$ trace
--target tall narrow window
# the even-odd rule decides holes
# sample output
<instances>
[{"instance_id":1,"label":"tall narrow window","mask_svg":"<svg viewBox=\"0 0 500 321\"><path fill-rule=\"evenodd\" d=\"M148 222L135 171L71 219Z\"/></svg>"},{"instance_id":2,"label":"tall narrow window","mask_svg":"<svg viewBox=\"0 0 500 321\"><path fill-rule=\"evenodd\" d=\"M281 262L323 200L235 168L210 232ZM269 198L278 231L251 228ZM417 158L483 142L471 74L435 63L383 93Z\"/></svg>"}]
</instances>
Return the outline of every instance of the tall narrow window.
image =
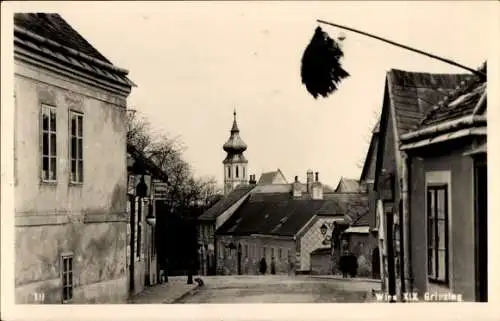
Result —
<instances>
[{"instance_id":1,"label":"tall narrow window","mask_svg":"<svg viewBox=\"0 0 500 321\"><path fill-rule=\"evenodd\" d=\"M245 179L245 173L246 175L245 171L245 167L242 167L242 178Z\"/></svg>"},{"instance_id":2,"label":"tall narrow window","mask_svg":"<svg viewBox=\"0 0 500 321\"><path fill-rule=\"evenodd\" d=\"M428 275L430 280L447 284L449 280L449 272L448 259L449 255L448 232L448 221L449 217L447 202L448 202L447 187L446 185L443 186L433 186L427 188L427 226L428 248Z\"/></svg>"},{"instance_id":3,"label":"tall narrow window","mask_svg":"<svg viewBox=\"0 0 500 321\"><path fill-rule=\"evenodd\" d=\"M70 301L73 297L73 266L72 262L73 258L72 255L62 255L62 275L61 273L62 280L62 299L63 303Z\"/></svg>"},{"instance_id":4,"label":"tall narrow window","mask_svg":"<svg viewBox=\"0 0 500 321\"><path fill-rule=\"evenodd\" d=\"M239 176L239 166L236 166L236 178L240 177Z\"/></svg>"},{"instance_id":5,"label":"tall narrow window","mask_svg":"<svg viewBox=\"0 0 500 321\"><path fill-rule=\"evenodd\" d=\"M71 111L70 114L70 161L71 183L83 183L83 114Z\"/></svg>"},{"instance_id":6,"label":"tall narrow window","mask_svg":"<svg viewBox=\"0 0 500 321\"><path fill-rule=\"evenodd\" d=\"M278 255L279 259L282 259L282 249L280 248L278 248Z\"/></svg>"},{"instance_id":7,"label":"tall narrow window","mask_svg":"<svg viewBox=\"0 0 500 321\"><path fill-rule=\"evenodd\" d=\"M42 118L41 120L42 124L42 180L49 182L55 182L57 178L57 161L56 118L56 108L52 106L42 105L42 112L41 110Z\"/></svg>"},{"instance_id":8,"label":"tall narrow window","mask_svg":"<svg viewBox=\"0 0 500 321\"><path fill-rule=\"evenodd\" d=\"M228 178L231 178L231 167L228 167Z\"/></svg>"}]
</instances>

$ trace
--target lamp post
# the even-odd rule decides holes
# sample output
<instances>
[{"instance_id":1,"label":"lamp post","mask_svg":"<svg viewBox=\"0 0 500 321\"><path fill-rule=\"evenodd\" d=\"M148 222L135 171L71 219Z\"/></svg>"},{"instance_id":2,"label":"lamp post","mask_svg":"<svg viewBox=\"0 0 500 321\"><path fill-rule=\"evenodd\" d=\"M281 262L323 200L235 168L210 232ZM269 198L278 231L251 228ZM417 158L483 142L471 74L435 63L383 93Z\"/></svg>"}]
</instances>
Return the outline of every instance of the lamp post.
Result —
<instances>
[{"instance_id":1,"label":"lamp post","mask_svg":"<svg viewBox=\"0 0 500 321\"><path fill-rule=\"evenodd\" d=\"M321 233L324 237L326 233L328 229L328 228L325 224L321 224L323 225L320 227L320 228Z\"/></svg>"}]
</instances>

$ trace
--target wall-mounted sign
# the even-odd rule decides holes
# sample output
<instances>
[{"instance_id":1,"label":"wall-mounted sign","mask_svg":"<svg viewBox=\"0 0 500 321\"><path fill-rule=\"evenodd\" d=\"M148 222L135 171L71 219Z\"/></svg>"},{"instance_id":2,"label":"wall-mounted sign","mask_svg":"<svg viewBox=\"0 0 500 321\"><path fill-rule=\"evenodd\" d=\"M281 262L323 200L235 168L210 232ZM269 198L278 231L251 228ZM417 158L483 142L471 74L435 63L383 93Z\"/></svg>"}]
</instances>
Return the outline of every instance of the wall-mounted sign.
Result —
<instances>
[{"instance_id":1,"label":"wall-mounted sign","mask_svg":"<svg viewBox=\"0 0 500 321\"><path fill-rule=\"evenodd\" d=\"M157 200L166 200L167 198L167 184L162 182L154 182L153 185L153 198Z\"/></svg>"}]
</instances>

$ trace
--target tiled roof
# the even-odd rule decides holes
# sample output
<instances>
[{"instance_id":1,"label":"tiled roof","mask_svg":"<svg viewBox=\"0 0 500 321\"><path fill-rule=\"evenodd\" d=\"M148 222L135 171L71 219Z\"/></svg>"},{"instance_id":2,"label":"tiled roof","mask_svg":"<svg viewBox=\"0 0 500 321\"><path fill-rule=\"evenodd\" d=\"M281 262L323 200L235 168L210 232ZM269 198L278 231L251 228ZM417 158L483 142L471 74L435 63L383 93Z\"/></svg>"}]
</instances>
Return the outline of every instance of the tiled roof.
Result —
<instances>
[{"instance_id":1,"label":"tiled roof","mask_svg":"<svg viewBox=\"0 0 500 321\"><path fill-rule=\"evenodd\" d=\"M46 13L16 13L14 16L14 32L15 54L27 55L34 52L45 57L48 57L66 67L69 66L78 76L78 72L90 73L100 79L105 79L129 87L135 86L135 84L127 78L128 71L115 66L91 45L58 14Z\"/></svg>"},{"instance_id":2,"label":"tiled roof","mask_svg":"<svg viewBox=\"0 0 500 321\"><path fill-rule=\"evenodd\" d=\"M466 81L462 81L449 96L446 97L431 108L427 113L421 123L421 127L425 127L471 114L481 97L486 91L486 80L483 80L476 76L472 77ZM486 64L479 70L486 73Z\"/></svg>"},{"instance_id":3,"label":"tiled roof","mask_svg":"<svg viewBox=\"0 0 500 321\"><path fill-rule=\"evenodd\" d=\"M350 179L342 177L339 182L338 186L335 192L340 193L358 193L360 190L360 186L359 181L354 179Z\"/></svg>"},{"instance_id":4,"label":"tiled roof","mask_svg":"<svg viewBox=\"0 0 500 321\"><path fill-rule=\"evenodd\" d=\"M273 184L275 183L277 178L281 177L285 183L287 182L286 179L280 169L278 169L275 171L262 173L259 179L258 184L260 185Z\"/></svg>"},{"instance_id":5,"label":"tiled roof","mask_svg":"<svg viewBox=\"0 0 500 321\"><path fill-rule=\"evenodd\" d=\"M287 236L293 236L315 215L352 215L354 220L365 209L359 210L359 205L367 210L368 204L368 198L361 194L341 195L329 195L329 199L317 200L299 200L293 199L288 193L280 193L264 194L254 193L248 198L232 216L225 223L217 232L221 234L231 234L242 235L257 234Z\"/></svg>"},{"instance_id":6,"label":"tiled roof","mask_svg":"<svg viewBox=\"0 0 500 321\"><path fill-rule=\"evenodd\" d=\"M253 185L239 185L234 189L226 196L203 213L199 218L201 220L213 220L223 213L248 193L256 186Z\"/></svg>"},{"instance_id":7,"label":"tiled roof","mask_svg":"<svg viewBox=\"0 0 500 321\"><path fill-rule=\"evenodd\" d=\"M14 16L14 24L33 33L56 42L60 44L81 52L104 62L110 63L111 62L107 59L85 39L66 22L59 14L53 13L16 13Z\"/></svg>"},{"instance_id":8,"label":"tiled roof","mask_svg":"<svg viewBox=\"0 0 500 321\"><path fill-rule=\"evenodd\" d=\"M449 94L464 80L472 76L468 74L436 74L405 71L394 69L388 72L389 92L389 97L393 106L394 106L397 130L400 135L404 134L417 128L427 111L444 97Z\"/></svg>"},{"instance_id":9,"label":"tiled roof","mask_svg":"<svg viewBox=\"0 0 500 321\"><path fill-rule=\"evenodd\" d=\"M258 184L272 184L274 179L274 177L279 173L276 171L272 171L274 172L268 172L262 173L259 179Z\"/></svg>"}]
</instances>

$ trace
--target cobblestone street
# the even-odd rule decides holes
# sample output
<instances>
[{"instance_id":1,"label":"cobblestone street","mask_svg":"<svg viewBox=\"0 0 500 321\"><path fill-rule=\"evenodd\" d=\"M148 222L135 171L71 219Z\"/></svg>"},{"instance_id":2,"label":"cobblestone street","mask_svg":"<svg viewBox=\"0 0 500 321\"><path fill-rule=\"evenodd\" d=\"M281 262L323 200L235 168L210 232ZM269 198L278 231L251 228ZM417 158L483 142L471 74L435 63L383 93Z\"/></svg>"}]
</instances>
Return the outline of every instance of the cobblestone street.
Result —
<instances>
[{"instance_id":1,"label":"cobblestone street","mask_svg":"<svg viewBox=\"0 0 500 321\"><path fill-rule=\"evenodd\" d=\"M379 283L371 280L340 279L327 276L323 277L302 276L217 276L203 278L205 285L192 294L185 297L177 303L334 303L365 302L370 301L370 294L372 289L379 289Z\"/></svg>"}]
</instances>

